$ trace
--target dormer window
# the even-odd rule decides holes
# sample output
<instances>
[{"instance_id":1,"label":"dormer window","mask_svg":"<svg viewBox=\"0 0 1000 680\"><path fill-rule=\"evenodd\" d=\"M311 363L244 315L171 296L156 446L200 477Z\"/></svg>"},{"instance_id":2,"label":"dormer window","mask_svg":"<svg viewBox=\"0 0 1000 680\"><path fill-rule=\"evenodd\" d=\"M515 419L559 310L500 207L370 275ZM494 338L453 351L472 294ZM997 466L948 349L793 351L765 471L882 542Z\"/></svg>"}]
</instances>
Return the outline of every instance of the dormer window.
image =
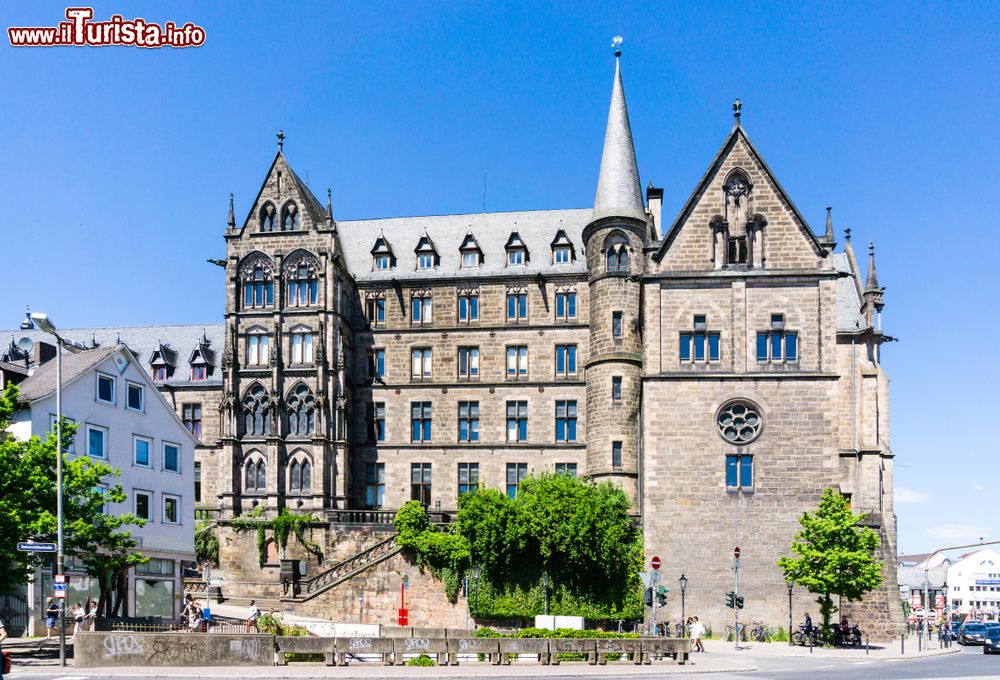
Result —
<instances>
[{"instance_id":1,"label":"dormer window","mask_svg":"<svg viewBox=\"0 0 1000 680\"><path fill-rule=\"evenodd\" d=\"M383 234L377 238L375 243L370 252L373 258L373 271L387 271L393 268L395 264L395 258L393 254L391 246Z\"/></svg>"},{"instance_id":2,"label":"dormer window","mask_svg":"<svg viewBox=\"0 0 1000 680\"><path fill-rule=\"evenodd\" d=\"M605 244L606 260L606 271L609 273L628 273L630 256L628 239L622 234L618 233L609 237Z\"/></svg>"},{"instance_id":3,"label":"dormer window","mask_svg":"<svg viewBox=\"0 0 1000 680\"><path fill-rule=\"evenodd\" d=\"M551 245L552 251L552 260L553 264L570 264L574 258L574 252L572 243L563 229L559 229Z\"/></svg>"},{"instance_id":4,"label":"dormer window","mask_svg":"<svg viewBox=\"0 0 1000 680\"><path fill-rule=\"evenodd\" d=\"M163 381L167 380L167 370L165 366L157 366L152 368L152 379L155 381Z\"/></svg>"},{"instance_id":5,"label":"dormer window","mask_svg":"<svg viewBox=\"0 0 1000 680\"><path fill-rule=\"evenodd\" d=\"M420 239L415 250L417 261L417 270L429 270L434 268L437 263L437 252L428 234L426 232Z\"/></svg>"},{"instance_id":6,"label":"dormer window","mask_svg":"<svg viewBox=\"0 0 1000 680\"><path fill-rule=\"evenodd\" d=\"M507 262L507 266L523 266L530 259L526 245L516 230L511 233L505 246Z\"/></svg>"},{"instance_id":7,"label":"dormer window","mask_svg":"<svg viewBox=\"0 0 1000 680\"><path fill-rule=\"evenodd\" d=\"M207 367L203 364L198 365L191 365L191 381L202 381L207 379Z\"/></svg>"},{"instance_id":8,"label":"dormer window","mask_svg":"<svg viewBox=\"0 0 1000 680\"><path fill-rule=\"evenodd\" d=\"M281 231L297 231L300 226L299 212L295 203L289 203L284 208L282 213L281 226Z\"/></svg>"},{"instance_id":9,"label":"dormer window","mask_svg":"<svg viewBox=\"0 0 1000 680\"><path fill-rule=\"evenodd\" d=\"M157 346L150 357L151 376L154 381L166 381L172 376L174 369L176 357L176 352L171 349L159 341Z\"/></svg>"},{"instance_id":10,"label":"dormer window","mask_svg":"<svg viewBox=\"0 0 1000 680\"><path fill-rule=\"evenodd\" d=\"M260 232L269 232L274 231L276 212L274 205L269 202L264 204L261 209L259 215Z\"/></svg>"},{"instance_id":11,"label":"dormer window","mask_svg":"<svg viewBox=\"0 0 1000 680\"><path fill-rule=\"evenodd\" d=\"M462 268L472 268L479 267L483 260L483 254L476 239L470 231L465 237L459 249L462 255Z\"/></svg>"}]
</instances>

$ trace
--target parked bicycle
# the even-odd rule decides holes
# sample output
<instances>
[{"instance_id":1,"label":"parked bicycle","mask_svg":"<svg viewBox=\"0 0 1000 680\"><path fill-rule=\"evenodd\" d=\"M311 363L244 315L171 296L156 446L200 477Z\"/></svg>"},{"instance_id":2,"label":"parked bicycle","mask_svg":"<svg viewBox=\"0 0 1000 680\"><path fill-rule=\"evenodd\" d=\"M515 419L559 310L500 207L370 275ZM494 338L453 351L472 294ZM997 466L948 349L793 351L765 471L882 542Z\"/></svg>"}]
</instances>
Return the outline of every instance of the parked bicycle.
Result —
<instances>
[{"instance_id":1,"label":"parked bicycle","mask_svg":"<svg viewBox=\"0 0 1000 680\"><path fill-rule=\"evenodd\" d=\"M734 641L734 628L732 624L727 624L724 634L724 639L727 641ZM746 624L742 624L738 626L739 636L739 640L743 643L748 641Z\"/></svg>"},{"instance_id":2,"label":"parked bicycle","mask_svg":"<svg viewBox=\"0 0 1000 680\"><path fill-rule=\"evenodd\" d=\"M814 628L807 631L805 626L800 626L798 630L793 632L791 638L792 643L803 646L815 646L817 643L817 630Z\"/></svg>"},{"instance_id":3,"label":"parked bicycle","mask_svg":"<svg viewBox=\"0 0 1000 680\"><path fill-rule=\"evenodd\" d=\"M772 638L772 634L770 628L759 621L753 621L754 626L750 633L751 640L758 642L771 642Z\"/></svg>"}]
</instances>

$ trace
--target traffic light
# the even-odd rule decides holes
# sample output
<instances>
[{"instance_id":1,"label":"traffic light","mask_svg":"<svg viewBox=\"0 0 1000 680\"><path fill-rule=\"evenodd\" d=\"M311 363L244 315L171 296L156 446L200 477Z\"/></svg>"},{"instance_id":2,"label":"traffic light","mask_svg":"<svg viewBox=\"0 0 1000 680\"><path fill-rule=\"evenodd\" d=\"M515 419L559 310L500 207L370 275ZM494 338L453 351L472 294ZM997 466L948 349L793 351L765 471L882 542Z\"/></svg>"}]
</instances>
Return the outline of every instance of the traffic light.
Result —
<instances>
[{"instance_id":1,"label":"traffic light","mask_svg":"<svg viewBox=\"0 0 1000 680\"><path fill-rule=\"evenodd\" d=\"M657 605L663 607L666 603L666 594L671 590L665 586L661 585L657 587L656 597L657 599Z\"/></svg>"},{"instance_id":2,"label":"traffic light","mask_svg":"<svg viewBox=\"0 0 1000 680\"><path fill-rule=\"evenodd\" d=\"M652 606L653 602L653 590L650 586L644 590L643 602L645 606Z\"/></svg>"},{"instance_id":3,"label":"traffic light","mask_svg":"<svg viewBox=\"0 0 1000 680\"><path fill-rule=\"evenodd\" d=\"M727 598L727 602L726 606L730 608L735 608L737 599L736 593L731 591L726 594Z\"/></svg>"},{"instance_id":4,"label":"traffic light","mask_svg":"<svg viewBox=\"0 0 1000 680\"><path fill-rule=\"evenodd\" d=\"M738 609L742 609L744 606L744 598L741 596L737 596L735 599L735 604Z\"/></svg>"}]
</instances>

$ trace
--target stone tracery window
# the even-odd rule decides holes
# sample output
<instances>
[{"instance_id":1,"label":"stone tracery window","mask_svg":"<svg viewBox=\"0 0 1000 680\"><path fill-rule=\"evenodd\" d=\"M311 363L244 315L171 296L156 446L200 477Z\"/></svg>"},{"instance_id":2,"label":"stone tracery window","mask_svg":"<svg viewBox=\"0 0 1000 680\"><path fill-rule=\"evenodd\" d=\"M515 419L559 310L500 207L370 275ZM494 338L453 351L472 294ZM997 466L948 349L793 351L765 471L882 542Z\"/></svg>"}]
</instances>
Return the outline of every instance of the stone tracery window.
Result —
<instances>
[{"instance_id":1,"label":"stone tracery window","mask_svg":"<svg viewBox=\"0 0 1000 680\"><path fill-rule=\"evenodd\" d=\"M269 417L267 411L269 404L269 397L264 387L259 384L256 384L248 390L243 399L244 421L244 435L249 436L262 436L270 433Z\"/></svg>"},{"instance_id":2,"label":"stone tracery window","mask_svg":"<svg viewBox=\"0 0 1000 680\"><path fill-rule=\"evenodd\" d=\"M290 435L303 436L315 434L315 397L307 385L301 383L287 399L287 405Z\"/></svg>"},{"instance_id":3,"label":"stone tracery window","mask_svg":"<svg viewBox=\"0 0 1000 680\"><path fill-rule=\"evenodd\" d=\"M304 455L294 457L289 469L289 489L291 492L306 493L311 490L311 465Z\"/></svg>"},{"instance_id":4,"label":"stone tracery window","mask_svg":"<svg viewBox=\"0 0 1000 680\"><path fill-rule=\"evenodd\" d=\"M274 230L276 215L275 207L272 203L268 202L262 206L259 215L260 232L270 232Z\"/></svg>"},{"instance_id":5,"label":"stone tracery window","mask_svg":"<svg viewBox=\"0 0 1000 680\"><path fill-rule=\"evenodd\" d=\"M289 256L283 263L283 269L287 282L287 306L306 306L318 304L318 261L311 255L300 251Z\"/></svg>"},{"instance_id":6,"label":"stone tracery window","mask_svg":"<svg viewBox=\"0 0 1000 680\"><path fill-rule=\"evenodd\" d=\"M266 490L266 463L261 459L254 458L245 466L245 476L244 491L252 493L264 493Z\"/></svg>"},{"instance_id":7,"label":"stone tracery window","mask_svg":"<svg viewBox=\"0 0 1000 680\"><path fill-rule=\"evenodd\" d=\"M282 209L281 231L297 231L300 226L300 221L299 212L295 203L289 203Z\"/></svg>"},{"instance_id":8,"label":"stone tracery window","mask_svg":"<svg viewBox=\"0 0 1000 680\"><path fill-rule=\"evenodd\" d=\"M717 426L720 434L727 442L737 445L745 445L755 440L762 433L764 421L758 406L746 400L731 400L722 406L717 415Z\"/></svg>"},{"instance_id":9,"label":"stone tracery window","mask_svg":"<svg viewBox=\"0 0 1000 680\"><path fill-rule=\"evenodd\" d=\"M256 253L246 258L240 266L239 275L243 285L243 307L248 309L270 307L273 303L273 283L272 262L268 257L260 253Z\"/></svg>"},{"instance_id":10,"label":"stone tracery window","mask_svg":"<svg viewBox=\"0 0 1000 680\"><path fill-rule=\"evenodd\" d=\"M620 233L616 233L608 238L605 243L606 263L606 271L609 273L627 273L629 270L629 243L627 238Z\"/></svg>"}]
</instances>

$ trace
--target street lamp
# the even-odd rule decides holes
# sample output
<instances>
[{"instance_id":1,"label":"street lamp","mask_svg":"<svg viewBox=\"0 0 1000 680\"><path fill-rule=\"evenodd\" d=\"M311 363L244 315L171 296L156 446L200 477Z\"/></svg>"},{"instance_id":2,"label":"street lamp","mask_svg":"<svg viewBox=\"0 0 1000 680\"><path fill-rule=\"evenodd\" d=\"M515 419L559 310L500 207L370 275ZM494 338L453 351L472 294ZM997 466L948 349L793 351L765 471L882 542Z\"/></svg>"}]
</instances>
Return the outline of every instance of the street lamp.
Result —
<instances>
[{"instance_id":1,"label":"street lamp","mask_svg":"<svg viewBox=\"0 0 1000 680\"><path fill-rule=\"evenodd\" d=\"M478 618L478 585L481 574L481 568L477 565L472 567L472 575L474 580L475 594L475 599L473 611L474 611L474 618Z\"/></svg>"},{"instance_id":2,"label":"street lamp","mask_svg":"<svg viewBox=\"0 0 1000 680\"><path fill-rule=\"evenodd\" d=\"M679 578L679 582L681 594L682 613L681 622L682 637L686 637L687 633L686 625L685 606L685 594L687 583L687 579L683 573Z\"/></svg>"},{"instance_id":3,"label":"street lamp","mask_svg":"<svg viewBox=\"0 0 1000 680\"><path fill-rule=\"evenodd\" d=\"M792 608L793 582L789 581L787 582L788 594L788 601L789 605L788 610L788 629L789 645L793 646L792 637L793 613Z\"/></svg>"},{"instance_id":4,"label":"street lamp","mask_svg":"<svg viewBox=\"0 0 1000 680\"><path fill-rule=\"evenodd\" d=\"M543 572L542 578L543 594L544 615L548 616L547 595L548 581L547 576L547 572Z\"/></svg>"},{"instance_id":5,"label":"street lamp","mask_svg":"<svg viewBox=\"0 0 1000 680\"><path fill-rule=\"evenodd\" d=\"M31 313L31 319L39 326L41 330L54 336L57 342L56 357L56 415L57 437L56 475L57 495L57 574L64 575L63 497L63 479L62 462L63 458L62 433L62 402L61 385L62 379L61 358L62 348L75 353L81 350L72 343L65 341L58 333L54 325L45 313ZM60 601L59 612L60 626L60 666L66 666L65 613L65 596Z\"/></svg>"}]
</instances>

